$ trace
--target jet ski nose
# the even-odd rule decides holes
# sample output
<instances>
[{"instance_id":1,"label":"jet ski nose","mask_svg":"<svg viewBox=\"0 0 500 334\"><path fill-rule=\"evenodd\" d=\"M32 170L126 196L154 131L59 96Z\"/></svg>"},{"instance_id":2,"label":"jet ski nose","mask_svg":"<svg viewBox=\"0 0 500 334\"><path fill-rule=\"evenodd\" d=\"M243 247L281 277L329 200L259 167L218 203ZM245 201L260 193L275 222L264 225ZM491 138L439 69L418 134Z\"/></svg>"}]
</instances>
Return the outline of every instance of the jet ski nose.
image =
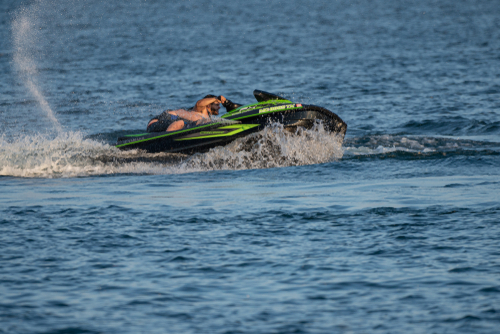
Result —
<instances>
[{"instance_id":1,"label":"jet ski nose","mask_svg":"<svg viewBox=\"0 0 500 334\"><path fill-rule=\"evenodd\" d=\"M253 94L258 102L262 102L272 100L286 100L285 98L275 94L259 90L254 90Z\"/></svg>"}]
</instances>

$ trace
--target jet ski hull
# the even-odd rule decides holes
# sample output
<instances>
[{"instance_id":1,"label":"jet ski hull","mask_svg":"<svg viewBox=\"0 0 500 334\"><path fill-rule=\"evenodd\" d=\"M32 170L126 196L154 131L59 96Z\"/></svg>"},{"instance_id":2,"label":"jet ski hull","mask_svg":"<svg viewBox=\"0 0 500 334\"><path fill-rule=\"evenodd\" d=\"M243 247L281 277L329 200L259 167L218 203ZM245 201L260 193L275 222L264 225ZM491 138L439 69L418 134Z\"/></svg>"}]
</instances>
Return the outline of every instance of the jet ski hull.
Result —
<instances>
[{"instance_id":1,"label":"jet ski hull","mask_svg":"<svg viewBox=\"0 0 500 334\"><path fill-rule=\"evenodd\" d=\"M170 132L166 132L168 131L125 136L118 138L116 147L122 150L140 149L152 153L162 152L191 154L197 152L205 152L214 147L225 145L240 137L242 137L254 132L258 131L259 125L253 124L232 124L230 125L216 122L211 124L198 126L193 128Z\"/></svg>"},{"instance_id":2,"label":"jet ski hull","mask_svg":"<svg viewBox=\"0 0 500 334\"><path fill-rule=\"evenodd\" d=\"M306 105L290 103L289 101L275 101L269 105L262 106L262 104L256 105L257 109L243 110L232 112L223 116L222 118L239 121L246 124L252 124L267 125L273 123L281 123L288 130L294 131L299 127L303 127L310 130L315 123L321 123L327 131L338 135L344 138L347 129L347 125L339 116L325 108L313 105Z\"/></svg>"},{"instance_id":3,"label":"jet ski hull","mask_svg":"<svg viewBox=\"0 0 500 334\"><path fill-rule=\"evenodd\" d=\"M225 145L239 138L261 130L266 126L273 123L282 123L285 129L294 132L298 127L311 128L316 124L322 124L326 130L339 136L343 139L346 133L347 125L339 116L325 108L313 105L304 105L292 102L276 95L256 90L254 94L258 102L253 104L241 105L222 116L222 120L176 131L166 132L145 133L136 135L130 135L118 138L116 147L123 150L138 149L153 153L160 152L183 153L191 154L197 152L204 152L214 147ZM230 120L234 124L229 124L223 120Z\"/></svg>"}]
</instances>

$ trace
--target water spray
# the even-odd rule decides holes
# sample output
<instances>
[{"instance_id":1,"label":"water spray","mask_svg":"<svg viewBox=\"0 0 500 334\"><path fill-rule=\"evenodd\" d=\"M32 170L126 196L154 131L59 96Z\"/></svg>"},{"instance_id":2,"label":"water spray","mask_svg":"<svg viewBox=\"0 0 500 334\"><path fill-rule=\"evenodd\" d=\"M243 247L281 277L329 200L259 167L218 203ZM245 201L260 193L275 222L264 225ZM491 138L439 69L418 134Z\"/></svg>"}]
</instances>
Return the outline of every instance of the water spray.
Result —
<instances>
[{"instance_id":1,"label":"water spray","mask_svg":"<svg viewBox=\"0 0 500 334\"><path fill-rule=\"evenodd\" d=\"M29 7L23 9L18 12L13 22L12 28L12 32L14 48L14 52L13 61L19 76L25 86L38 103L40 107L51 121L54 127L58 133L62 133L62 128L47 100L43 95L37 80L38 75L37 64L35 58L39 52L36 48L40 40L41 35L40 28L37 29L37 23L38 19L37 14L40 9L37 2Z\"/></svg>"}]
</instances>

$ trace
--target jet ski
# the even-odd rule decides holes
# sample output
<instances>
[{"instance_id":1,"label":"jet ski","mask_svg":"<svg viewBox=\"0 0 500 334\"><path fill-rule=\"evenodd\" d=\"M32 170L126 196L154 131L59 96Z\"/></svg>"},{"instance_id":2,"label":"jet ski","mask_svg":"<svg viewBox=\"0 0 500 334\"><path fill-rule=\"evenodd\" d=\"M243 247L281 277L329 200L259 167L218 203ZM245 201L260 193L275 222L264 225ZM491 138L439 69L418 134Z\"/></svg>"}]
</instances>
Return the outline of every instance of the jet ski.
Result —
<instances>
[{"instance_id":1,"label":"jet ski","mask_svg":"<svg viewBox=\"0 0 500 334\"><path fill-rule=\"evenodd\" d=\"M150 133L132 134L118 138L116 147L122 150L140 149L152 153L162 152L191 154L198 152L205 152L214 147L226 145L238 138L260 131L267 125L274 123L281 123L286 130L295 132L298 127L311 128L317 123L321 123L327 131L337 135L343 140L348 125L336 114L325 108L313 105L295 103L277 95L259 90L254 90L253 94L258 102L245 105L233 103L226 105L227 113L220 118L216 118L209 123L201 124L175 131L154 132Z\"/></svg>"}]
</instances>

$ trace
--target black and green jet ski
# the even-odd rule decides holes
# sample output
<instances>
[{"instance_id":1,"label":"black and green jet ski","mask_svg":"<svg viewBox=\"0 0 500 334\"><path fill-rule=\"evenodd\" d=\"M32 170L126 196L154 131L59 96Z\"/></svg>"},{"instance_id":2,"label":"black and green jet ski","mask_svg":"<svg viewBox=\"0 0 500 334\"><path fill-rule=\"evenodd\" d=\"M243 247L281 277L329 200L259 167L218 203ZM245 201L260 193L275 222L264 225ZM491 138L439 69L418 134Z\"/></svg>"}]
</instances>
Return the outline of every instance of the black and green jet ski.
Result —
<instances>
[{"instance_id":1,"label":"black and green jet ski","mask_svg":"<svg viewBox=\"0 0 500 334\"><path fill-rule=\"evenodd\" d=\"M288 131L295 131L298 127L311 128L316 122L321 122L327 130L344 138L347 127L346 123L338 116L324 107L295 103L277 95L255 89L254 93L257 103L242 105L232 103L226 107L227 111L220 119L207 123L176 131L133 134L118 138L116 147L123 150L138 149L153 153L159 152L182 153L191 154L197 152L204 152L214 147L225 145L239 138L261 130L267 125L274 123L281 123Z\"/></svg>"}]
</instances>

